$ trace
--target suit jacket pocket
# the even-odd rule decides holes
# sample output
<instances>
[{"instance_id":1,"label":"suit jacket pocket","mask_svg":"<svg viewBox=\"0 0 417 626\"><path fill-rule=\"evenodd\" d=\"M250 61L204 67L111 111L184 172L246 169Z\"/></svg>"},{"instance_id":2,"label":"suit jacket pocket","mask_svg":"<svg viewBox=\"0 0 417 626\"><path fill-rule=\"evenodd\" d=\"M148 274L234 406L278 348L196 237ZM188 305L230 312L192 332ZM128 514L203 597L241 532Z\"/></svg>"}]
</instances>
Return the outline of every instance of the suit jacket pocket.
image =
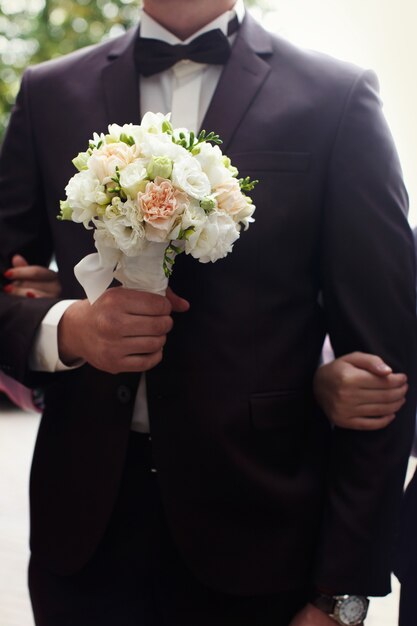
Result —
<instances>
[{"instance_id":1,"label":"suit jacket pocket","mask_svg":"<svg viewBox=\"0 0 417 626\"><path fill-rule=\"evenodd\" d=\"M250 411L252 426L257 430L272 430L290 433L298 432L302 431L311 410L311 404L304 389L257 393L250 396Z\"/></svg>"},{"instance_id":2,"label":"suit jacket pocket","mask_svg":"<svg viewBox=\"0 0 417 626\"><path fill-rule=\"evenodd\" d=\"M233 165L243 172L250 171L271 171L275 172L279 171L286 172L303 172L308 170L311 159L311 154L307 152L284 152L267 151L263 152L253 152L230 154Z\"/></svg>"}]
</instances>

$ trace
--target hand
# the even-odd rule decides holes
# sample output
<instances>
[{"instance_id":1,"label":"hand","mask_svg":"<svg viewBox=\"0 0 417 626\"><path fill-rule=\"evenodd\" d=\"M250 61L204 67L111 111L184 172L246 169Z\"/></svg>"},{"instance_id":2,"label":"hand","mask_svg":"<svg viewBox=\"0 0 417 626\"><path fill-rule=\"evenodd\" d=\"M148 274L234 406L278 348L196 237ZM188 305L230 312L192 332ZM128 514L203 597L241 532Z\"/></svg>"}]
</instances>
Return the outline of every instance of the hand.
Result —
<instances>
[{"instance_id":1,"label":"hand","mask_svg":"<svg viewBox=\"0 0 417 626\"><path fill-rule=\"evenodd\" d=\"M328 417L334 424L342 428L365 430L376 430L386 427L394 420L396 412L403 406L408 388L406 375L401 373L397 374L392 373L392 369L383 362L378 356L357 352L339 358L319 368L316 372L313 383L314 391L317 401Z\"/></svg>"},{"instance_id":2,"label":"hand","mask_svg":"<svg viewBox=\"0 0 417 626\"><path fill-rule=\"evenodd\" d=\"M127 372L131 371L140 372L146 371L156 366L162 360L162 352L167 336L173 325L171 312L185 312L189 307L189 303L169 290L167 297L118 287L107 290L92 305L86 300L78 301L69 306L61 318L58 328L58 342L60 358L65 363L69 365L77 360L82 359L99 369L111 373Z\"/></svg>"},{"instance_id":3,"label":"hand","mask_svg":"<svg viewBox=\"0 0 417 626\"><path fill-rule=\"evenodd\" d=\"M331 618L326 614L315 606L311 604L307 604L302 610L298 612L288 626L337 626L337 622Z\"/></svg>"},{"instance_id":4,"label":"hand","mask_svg":"<svg viewBox=\"0 0 417 626\"><path fill-rule=\"evenodd\" d=\"M2 290L9 294L25 297L58 297L61 291L61 287L57 273L51 270L41 266L29 265L25 258L20 255L14 255L12 259L12 267L5 272L5 276L12 282L6 285Z\"/></svg>"}]
</instances>

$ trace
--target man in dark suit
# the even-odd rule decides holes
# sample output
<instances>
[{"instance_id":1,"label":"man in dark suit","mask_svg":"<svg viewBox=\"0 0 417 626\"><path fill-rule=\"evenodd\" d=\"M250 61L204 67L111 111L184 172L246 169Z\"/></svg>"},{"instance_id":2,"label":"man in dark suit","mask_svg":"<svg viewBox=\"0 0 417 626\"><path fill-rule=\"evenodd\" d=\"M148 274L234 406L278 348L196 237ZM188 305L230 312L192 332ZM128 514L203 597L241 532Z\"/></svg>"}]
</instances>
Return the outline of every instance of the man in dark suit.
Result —
<instances>
[{"instance_id":1,"label":"man in dark suit","mask_svg":"<svg viewBox=\"0 0 417 626\"><path fill-rule=\"evenodd\" d=\"M0 368L24 382L45 385L45 410L36 444L31 479L31 545L30 586L36 621L40 626L136 624L322 626L361 623L367 596L389 593L390 552L414 417L413 397L386 430L370 433L329 429L312 399L312 379L327 330L337 355L357 350L379 354L395 371L406 372L415 390L416 356L413 246L406 218L407 200L393 143L383 118L374 75L326 57L300 50L267 32L237 8L238 32L222 28L234 45L222 71L205 65L199 107L201 127L221 134L224 149L243 174L255 176L261 181L255 192L256 222L226 260L205 266L178 258L171 286L192 304L169 292L167 298L112 288L90 306L73 277L72 267L92 249L92 235L75 225L57 223L56 212L72 171L71 160L94 132L105 131L108 123L140 122L139 108L174 85L172 75L143 76L143 48L137 45L138 31L26 72L3 147L0 165L0 252L4 270L16 252L32 263L46 264L55 253L65 299L80 299L73 303L0 297ZM233 21L234 0L145 0L140 36L189 38L215 19ZM152 438L129 431L138 408L149 413ZM146 401L135 399L141 372L146 372ZM142 76L136 74L133 51ZM203 107L209 89L215 93Z\"/></svg>"},{"instance_id":2,"label":"man in dark suit","mask_svg":"<svg viewBox=\"0 0 417 626\"><path fill-rule=\"evenodd\" d=\"M395 571L401 583L400 611L399 626L413 626L416 620L417 606L416 596L417 582L417 472L415 472L405 492L401 529L399 535L400 547Z\"/></svg>"},{"instance_id":3,"label":"man in dark suit","mask_svg":"<svg viewBox=\"0 0 417 626\"><path fill-rule=\"evenodd\" d=\"M416 590L417 588L417 473L416 471L406 490L403 505L399 538L399 547L395 571L401 583L400 611L399 626L411 626L415 624L417 612ZM413 454L417 456L417 431L414 439ZM417 254L417 228L413 230L415 248Z\"/></svg>"}]
</instances>

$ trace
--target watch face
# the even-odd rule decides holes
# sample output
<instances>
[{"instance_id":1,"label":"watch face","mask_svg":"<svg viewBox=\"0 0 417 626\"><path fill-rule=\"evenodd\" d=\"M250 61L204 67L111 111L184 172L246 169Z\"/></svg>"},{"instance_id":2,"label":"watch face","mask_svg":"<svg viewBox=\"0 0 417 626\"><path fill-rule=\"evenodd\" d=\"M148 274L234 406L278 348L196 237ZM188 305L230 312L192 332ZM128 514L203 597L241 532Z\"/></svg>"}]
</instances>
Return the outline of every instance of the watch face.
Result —
<instances>
[{"instance_id":1,"label":"watch face","mask_svg":"<svg viewBox=\"0 0 417 626\"><path fill-rule=\"evenodd\" d=\"M366 616L368 603L365 597L352 595L341 600L337 611L339 620L343 625L350 626L355 626L362 623Z\"/></svg>"}]
</instances>

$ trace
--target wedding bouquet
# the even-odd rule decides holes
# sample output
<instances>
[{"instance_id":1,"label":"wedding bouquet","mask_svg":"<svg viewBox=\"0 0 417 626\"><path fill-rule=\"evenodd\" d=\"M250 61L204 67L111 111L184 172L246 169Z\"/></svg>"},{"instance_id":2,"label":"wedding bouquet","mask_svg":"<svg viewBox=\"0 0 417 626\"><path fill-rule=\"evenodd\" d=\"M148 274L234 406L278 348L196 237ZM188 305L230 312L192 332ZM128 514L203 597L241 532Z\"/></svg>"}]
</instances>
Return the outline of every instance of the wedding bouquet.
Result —
<instances>
[{"instance_id":1,"label":"wedding bouquet","mask_svg":"<svg viewBox=\"0 0 417 626\"><path fill-rule=\"evenodd\" d=\"M66 199L62 201L59 219L82 223L87 229L94 228L94 237L97 253L86 257L75 267L75 273L91 302L100 296L115 278L126 287L164 294L171 274L176 255L185 252L203 263L212 262L224 257L232 250L242 228L246 230L253 219L254 205L245 192L252 190L256 182L246 178L238 179L238 171L218 147L221 141L217 135L203 131L197 136L185 129L173 129L169 115L149 113L145 114L140 125L126 124L122 126L111 124L106 135L95 133L86 152L81 153L72 161L78 171L70 180L66 188Z\"/></svg>"}]
</instances>

